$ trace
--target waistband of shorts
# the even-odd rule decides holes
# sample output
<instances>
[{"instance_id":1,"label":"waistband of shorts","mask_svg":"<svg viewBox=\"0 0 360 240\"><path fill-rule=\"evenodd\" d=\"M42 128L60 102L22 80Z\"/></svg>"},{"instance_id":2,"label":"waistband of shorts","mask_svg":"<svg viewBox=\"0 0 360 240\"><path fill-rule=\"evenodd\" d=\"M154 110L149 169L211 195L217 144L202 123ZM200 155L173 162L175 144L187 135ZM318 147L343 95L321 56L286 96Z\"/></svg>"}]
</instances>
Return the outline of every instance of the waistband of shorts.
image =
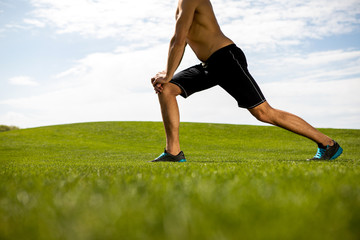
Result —
<instances>
[{"instance_id":1,"label":"waistband of shorts","mask_svg":"<svg viewBox=\"0 0 360 240\"><path fill-rule=\"evenodd\" d=\"M226 52L231 49L237 48L236 44L233 43L233 44L228 45L222 48L221 48L213 53L204 63L205 64L207 64L213 61Z\"/></svg>"}]
</instances>

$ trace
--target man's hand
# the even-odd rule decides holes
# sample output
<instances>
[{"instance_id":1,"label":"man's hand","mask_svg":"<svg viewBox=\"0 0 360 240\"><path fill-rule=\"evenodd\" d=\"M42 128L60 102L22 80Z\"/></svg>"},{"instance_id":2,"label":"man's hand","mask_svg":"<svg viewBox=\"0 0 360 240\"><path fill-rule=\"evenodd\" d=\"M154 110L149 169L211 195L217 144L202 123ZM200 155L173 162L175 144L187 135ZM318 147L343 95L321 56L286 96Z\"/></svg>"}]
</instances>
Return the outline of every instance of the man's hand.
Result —
<instances>
[{"instance_id":1,"label":"man's hand","mask_svg":"<svg viewBox=\"0 0 360 240\"><path fill-rule=\"evenodd\" d=\"M153 84L154 89L157 94L162 92L163 90L163 84L165 84L169 82L171 80L167 78L166 73L167 72L163 71L158 73L151 79L152 86Z\"/></svg>"}]
</instances>

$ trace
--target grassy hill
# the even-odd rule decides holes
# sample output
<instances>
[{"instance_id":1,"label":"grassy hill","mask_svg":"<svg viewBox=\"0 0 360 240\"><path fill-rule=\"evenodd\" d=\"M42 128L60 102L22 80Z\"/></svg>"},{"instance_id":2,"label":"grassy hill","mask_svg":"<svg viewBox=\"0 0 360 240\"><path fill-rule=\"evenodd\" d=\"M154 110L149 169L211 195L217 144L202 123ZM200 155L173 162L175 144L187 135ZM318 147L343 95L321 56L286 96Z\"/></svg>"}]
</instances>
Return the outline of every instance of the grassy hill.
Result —
<instances>
[{"instance_id":1,"label":"grassy hill","mask_svg":"<svg viewBox=\"0 0 360 240\"><path fill-rule=\"evenodd\" d=\"M308 162L304 160L313 156L317 150L315 144L306 139L275 127L188 123L182 123L181 128L182 149L188 158L188 163L148 163L164 150L164 134L162 124L150 122L105 122L75 124L0 132L0 239L243 239L358 239L360 218L360 130L322 129L323 132L337 140L344 149L344 154L337 160L330 162Z\"/></svg>"}]
</instances>

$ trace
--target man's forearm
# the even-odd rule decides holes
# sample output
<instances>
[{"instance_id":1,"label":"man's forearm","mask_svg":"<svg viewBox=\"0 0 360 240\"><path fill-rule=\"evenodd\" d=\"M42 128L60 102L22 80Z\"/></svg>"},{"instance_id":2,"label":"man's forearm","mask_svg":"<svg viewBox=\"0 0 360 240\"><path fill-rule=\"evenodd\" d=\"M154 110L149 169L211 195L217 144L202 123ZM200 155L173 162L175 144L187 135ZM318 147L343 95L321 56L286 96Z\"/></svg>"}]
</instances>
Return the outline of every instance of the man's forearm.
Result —
<instances>
[{"instance_id":1,"label":"man's forearm","mask_svg":"<svg viewBox=\"0 0 360 240\"><path fill-rule=\"evenodd\" d=\"M175 72L180 64L183 57L186 45L186 42L184 41L180 41L182 42L177 41L175 37L173 37L170 42L168 57L166 71L166 77L169 81L172 78Z\"/></svg>"}]
</instances>

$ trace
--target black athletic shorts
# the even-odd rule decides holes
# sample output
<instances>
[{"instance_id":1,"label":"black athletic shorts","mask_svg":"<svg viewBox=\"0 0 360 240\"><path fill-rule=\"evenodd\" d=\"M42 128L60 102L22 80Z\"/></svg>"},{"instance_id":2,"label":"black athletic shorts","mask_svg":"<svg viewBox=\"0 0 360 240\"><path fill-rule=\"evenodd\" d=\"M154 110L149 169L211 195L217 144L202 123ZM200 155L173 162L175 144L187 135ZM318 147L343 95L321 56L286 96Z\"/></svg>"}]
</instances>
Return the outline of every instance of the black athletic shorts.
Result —
<instances>
[{"instance_id":1,"label":"black athletic shorts","mask_svg":"<svg viewBox=\"0 0 360 240\"><path fill-rule=\"evenodd\" d=\"M237 100L239 107L250 109L255 107L266 101L258 85L248 71L246 58L242 50L234 44L231 44L213 53L206 62L189 68L176 74L170 82L180 87L182 91L181 96L186 98L192 94L218 85L228 92L233 97Z\"/></svg>"}]
</instances>

